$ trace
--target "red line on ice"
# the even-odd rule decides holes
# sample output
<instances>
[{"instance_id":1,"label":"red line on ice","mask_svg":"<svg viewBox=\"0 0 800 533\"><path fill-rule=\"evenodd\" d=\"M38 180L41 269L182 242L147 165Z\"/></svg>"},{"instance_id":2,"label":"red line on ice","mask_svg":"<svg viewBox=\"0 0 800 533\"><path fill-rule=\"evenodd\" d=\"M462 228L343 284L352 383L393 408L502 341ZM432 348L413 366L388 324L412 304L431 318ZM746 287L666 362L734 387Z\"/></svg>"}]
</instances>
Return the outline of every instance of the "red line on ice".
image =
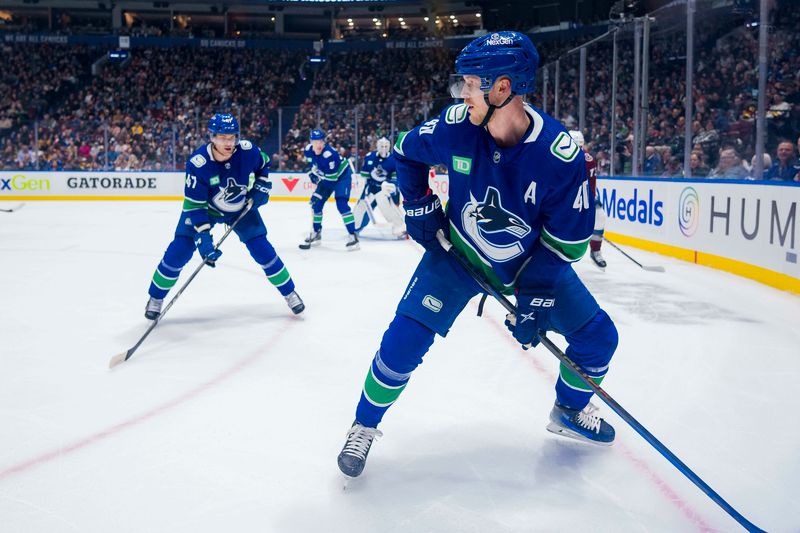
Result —
<instances>
[{"instance_id":1,"label":"red line on ice","mask_svg":"<svg viewBox=\"0 0 800 533\"><path fill-rule=\"evenodd\" d=\"M716 531L706 523L697 511L691 508L655 471L651 469L645 461L639 458L628 448L618 441L614 447L620 450L625 457L632 463L634 467L651 480L665 497L683 513L685 517L693 523L701 532ZM547 370L537 358L525 356L531 352L523 352L515 351L520 355L540 374L554 384L557 376ZM508 332L505 327L500 325L495 319L490 319L491 324L503 333L503 337L517 348L518 344L508 335L504 333Z\"/></svg>"},{"instance_id":2,"label":"red line on ice","mask_svg":"<svg viewBox=\"0 0 800 533\"><path fill-rule=\"evenodd\" d=\"M36 456L17 464L0 470L0 480L25 471L37 466L59 458L101 441L126 429L130 428L164 413L198 396L228 379L256 361L264 353L262 348L258 348L255 352L240 361L210 380L197 386L182 394L143 413L71 443ZM281 328L269 341L261 346L269 346L275 343L290 328Z\"/></svg>"}]
</instances>

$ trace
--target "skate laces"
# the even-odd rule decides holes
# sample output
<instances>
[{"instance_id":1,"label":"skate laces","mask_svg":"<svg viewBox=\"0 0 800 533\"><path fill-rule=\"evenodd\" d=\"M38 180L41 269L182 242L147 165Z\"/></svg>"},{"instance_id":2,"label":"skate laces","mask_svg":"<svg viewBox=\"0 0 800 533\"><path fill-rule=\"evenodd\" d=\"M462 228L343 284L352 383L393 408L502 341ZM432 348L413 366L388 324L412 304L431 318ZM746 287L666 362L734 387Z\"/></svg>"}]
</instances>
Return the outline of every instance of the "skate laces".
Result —
<instances>
[{"instance_id":1,"label":"skate laces","mask_svg":"<svg viewBox=\"0 0 800 533\"><path fill-rule=\"evenodd\" d=\"M301 303L301 299L297 293L293 291L288 295L285 298L288 304L292 307L296 305Z\"/></svg>"},{"instance_id":2,"label":"skate laces","mask_svg":"<svg viewBox=\"0 0 800 533\"><path fill-rule=\"evenodd\" d=\"M357 424L349 430L347 437L347 441L342 453L356 457L360 459L365 459L373 439L376 437L382 436L382 432L376 428L370 428Z\"/></svg>"},{"instance_id":3,"label":"skate laces","mask_svg":"<svg viewBox=\"0 0 800 533\"><path fill-rule=\"evenodd\" d=\"M601 416L594 414L599 410L596 406L589 404L581 411L577 413L575 420L579 425L591 431L599 433L602 421Z\"/></svg>"},{"instance_id":4,"label":"skate laces","mask_svg":"<svg viewBox=\"0 0 800 533\"><path fill-rule=\"evenodd\" d=\"M146 307L146 311L160 312L163 304L163 299L150 298L148 302Z\"/></svg>"}]
</instances>

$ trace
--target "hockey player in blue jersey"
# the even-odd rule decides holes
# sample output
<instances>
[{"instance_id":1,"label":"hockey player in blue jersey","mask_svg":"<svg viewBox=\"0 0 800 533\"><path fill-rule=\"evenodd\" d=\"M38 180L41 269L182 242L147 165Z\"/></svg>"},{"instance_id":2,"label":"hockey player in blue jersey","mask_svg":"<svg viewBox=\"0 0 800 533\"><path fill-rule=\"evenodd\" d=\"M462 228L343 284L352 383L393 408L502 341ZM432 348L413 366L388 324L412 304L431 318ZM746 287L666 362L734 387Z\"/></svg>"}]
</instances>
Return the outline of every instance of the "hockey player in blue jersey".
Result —
<instances>
[{"instance_id":1,"label":"hockey player in blue jersey","mask_svg":"<svg viewBox=\"0 0 800 533\"><path fill-rule=\"evenodd\" d=\"M391 151L391 144L386 137L378 139L376 143L376 150L367 154L364 159L360 174L365 181L361 196L354 209L356 230L360 231L374 220L374 212L377 208L386 220L392 225L392 233L397 236L405 236L405 225L402 212L399 207L400 195L397 185L396 170L396 161Z\"/></svg>"},{"instance_id":2,"label":"hockey player in blue jersey","mask_svg":"<svg viewBox=\"0 0 800 533\"><path fill-rule=\"evenodd\" d=\"M319 129L311 130L310 143L305 148L304 153L309 167L308 170L310 179L317 187L310 200L312 211L312 230L308 237L299 245L300 249L307 250L321 243L323 209L328 198L333 194L335 199L336 205L349 235L345 246L348 251L359 250L359 243L354 222L354 216L349 205L349 198L352 185L352 172L349 162L340 156L337 151L325 142L325 133Z\"/></svg>"},{"instance_id":3,"label":"hockey player in blue jersey","mask_svg":"<svg viewBox=\"0 0 800 533\"><path fill-rule=\"evenodd\" d=\"M583 153L558 121L523 102L523 95L533 89L539 55L527 35L508 31L484 35L468 44L457 57L451 93L465 102L445 109L440 116L399 137L394 149L409 235L426 249L371 363L351 427L337 462L342 472L351 477L360 476L383 415L405 389L410 376L432 344L436 333L444 337L469 300L481 291L475 282L441 247L435 235L442 229L457 250L499 291L516 296L516 313L506 316L506 324L524 349L539 344L538 331L554 330L565 336L569 346L566 354L599 384L605 376L618 339L614 324L579 279L570 264L584 256L594 225L594 210ZM548 431L592 443L609 445L614 441L614 429L588 404L593 393L563 364L555 388L556 400L550 414ZM449 169L449 200L446 213L428 185L428 169L440 163Z\"/></svg>"},{"instance_id":4,"label":"hockey player in blue jersey","mask_svg":"<svg viewBox=\"0 0 800 533\"><path fill-rule=\"evenodd\" d=\"M156 269L149 288L150 297L145 310L146 319L155 320L160 314L164 298L177 281L181 271L191 258L196 248L207 265L214 267L222 252L215 248L210 231L213 225L220 223L230 224L238 218L248 201L252 201L252 208L233 229L253 258L263 270L271 284L275 286L295 314L301 313L305 307L285 266L266 237L267 231L257 208L267 203L272 185L269 179L269 157L250 142L239 138L240 129L237 120L231 114L215 114L210 120L208 126L210 142L194 151L187 161L186 168L183 209L173 238ZM250 189L251 175L254 179Z\"/></svg>"}]
</instances>

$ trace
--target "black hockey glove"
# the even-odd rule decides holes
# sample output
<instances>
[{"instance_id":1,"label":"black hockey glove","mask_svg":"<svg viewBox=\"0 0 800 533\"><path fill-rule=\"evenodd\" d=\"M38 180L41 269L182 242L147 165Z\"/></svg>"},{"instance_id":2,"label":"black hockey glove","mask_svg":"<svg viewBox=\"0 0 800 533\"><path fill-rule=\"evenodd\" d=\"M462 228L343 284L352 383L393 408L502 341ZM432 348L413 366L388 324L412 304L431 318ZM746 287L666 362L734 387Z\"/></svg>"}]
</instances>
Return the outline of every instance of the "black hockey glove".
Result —
<instances>
[{"instance_id":1,"label":"black hockey glove","mask_svg":"<svg viewBox=\"0 0 800 533\"><path fill-rule=\"evenodd\" d=\"M255 180L252 188L248 193L248 198L252 199L252 209L256 209L261 206L266 204L269 200L272 184L267 179L259 178Z\"/></svg>"},{"instance_id":2,"label":"black hockey glove","mask_svg":"<svg viewBox=\"0 0 800 533\"><path fill-rule=\"evenodd\" d=\"M539 330L546 328L549 321L549 315L555 306L555 299L549 291L543 290L523 290L517 294L516 314L508 313L506 316L505 325L512 333L515 339L521 344L523 349L536 346L540 343Z\"/></svg>"},{"instance_id":3,"label":"black hockey glove","mask_svg":"<svg viewBox=\"0 0 800 533\"><path fill-rule=\"evenodd\" d=\"M448 221L442 208L440 200L437 195L430 193L420 199L411 201L407 200L404 203L405 218L408 235L429 251L443 250L436 238L437 231L441 229L447 234Z\"/></svg>"},{"instance_id":4,"label":"black hockey glove","mask_svg":"<svg viewBox=\"0 0 800 533\"><path fill-rule=\"evenodd\" d=\"M194 241L198 251L207 265L211 267L215 267L215 262L222 254L221 250L214 247L213 239L208 228L203 231L198 232L195 236Z\"/></svg>"}]
</instances>

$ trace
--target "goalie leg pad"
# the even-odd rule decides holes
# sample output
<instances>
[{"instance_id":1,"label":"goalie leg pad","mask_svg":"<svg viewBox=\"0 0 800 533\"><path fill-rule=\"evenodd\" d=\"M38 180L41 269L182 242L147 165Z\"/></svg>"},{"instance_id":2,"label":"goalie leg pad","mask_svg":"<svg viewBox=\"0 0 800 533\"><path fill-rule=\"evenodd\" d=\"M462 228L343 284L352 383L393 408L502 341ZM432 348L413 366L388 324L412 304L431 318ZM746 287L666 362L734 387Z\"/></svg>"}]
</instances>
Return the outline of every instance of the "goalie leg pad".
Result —
<instances>
[{"instance_id":1,"label":"goalie leg pad","mask_svg":"<svg viewBox=\"0 0 800 533\"><path fill-rule=\"evenodd\" d=\"M402 235L406 233L405 216L400 207L394 203L390 195L385 192L381 192L375 195L375 197L379 210L384 217L392 226L392 232L396 235Z\"/></svg>"},{"instance_id":2,"label":"goalie leg pad","mask_svg":"<svg viewBox=\"0 0 800 533\"><path fill-rule=\"evenodd\" d=\"M369 196L367 199L361 198L356 204L353 210L354 222L356 231L360 231L367 226L370 222L374 222L371 215L371 209L369 205L371 199Z\"/></svg>"}]
</instances>

